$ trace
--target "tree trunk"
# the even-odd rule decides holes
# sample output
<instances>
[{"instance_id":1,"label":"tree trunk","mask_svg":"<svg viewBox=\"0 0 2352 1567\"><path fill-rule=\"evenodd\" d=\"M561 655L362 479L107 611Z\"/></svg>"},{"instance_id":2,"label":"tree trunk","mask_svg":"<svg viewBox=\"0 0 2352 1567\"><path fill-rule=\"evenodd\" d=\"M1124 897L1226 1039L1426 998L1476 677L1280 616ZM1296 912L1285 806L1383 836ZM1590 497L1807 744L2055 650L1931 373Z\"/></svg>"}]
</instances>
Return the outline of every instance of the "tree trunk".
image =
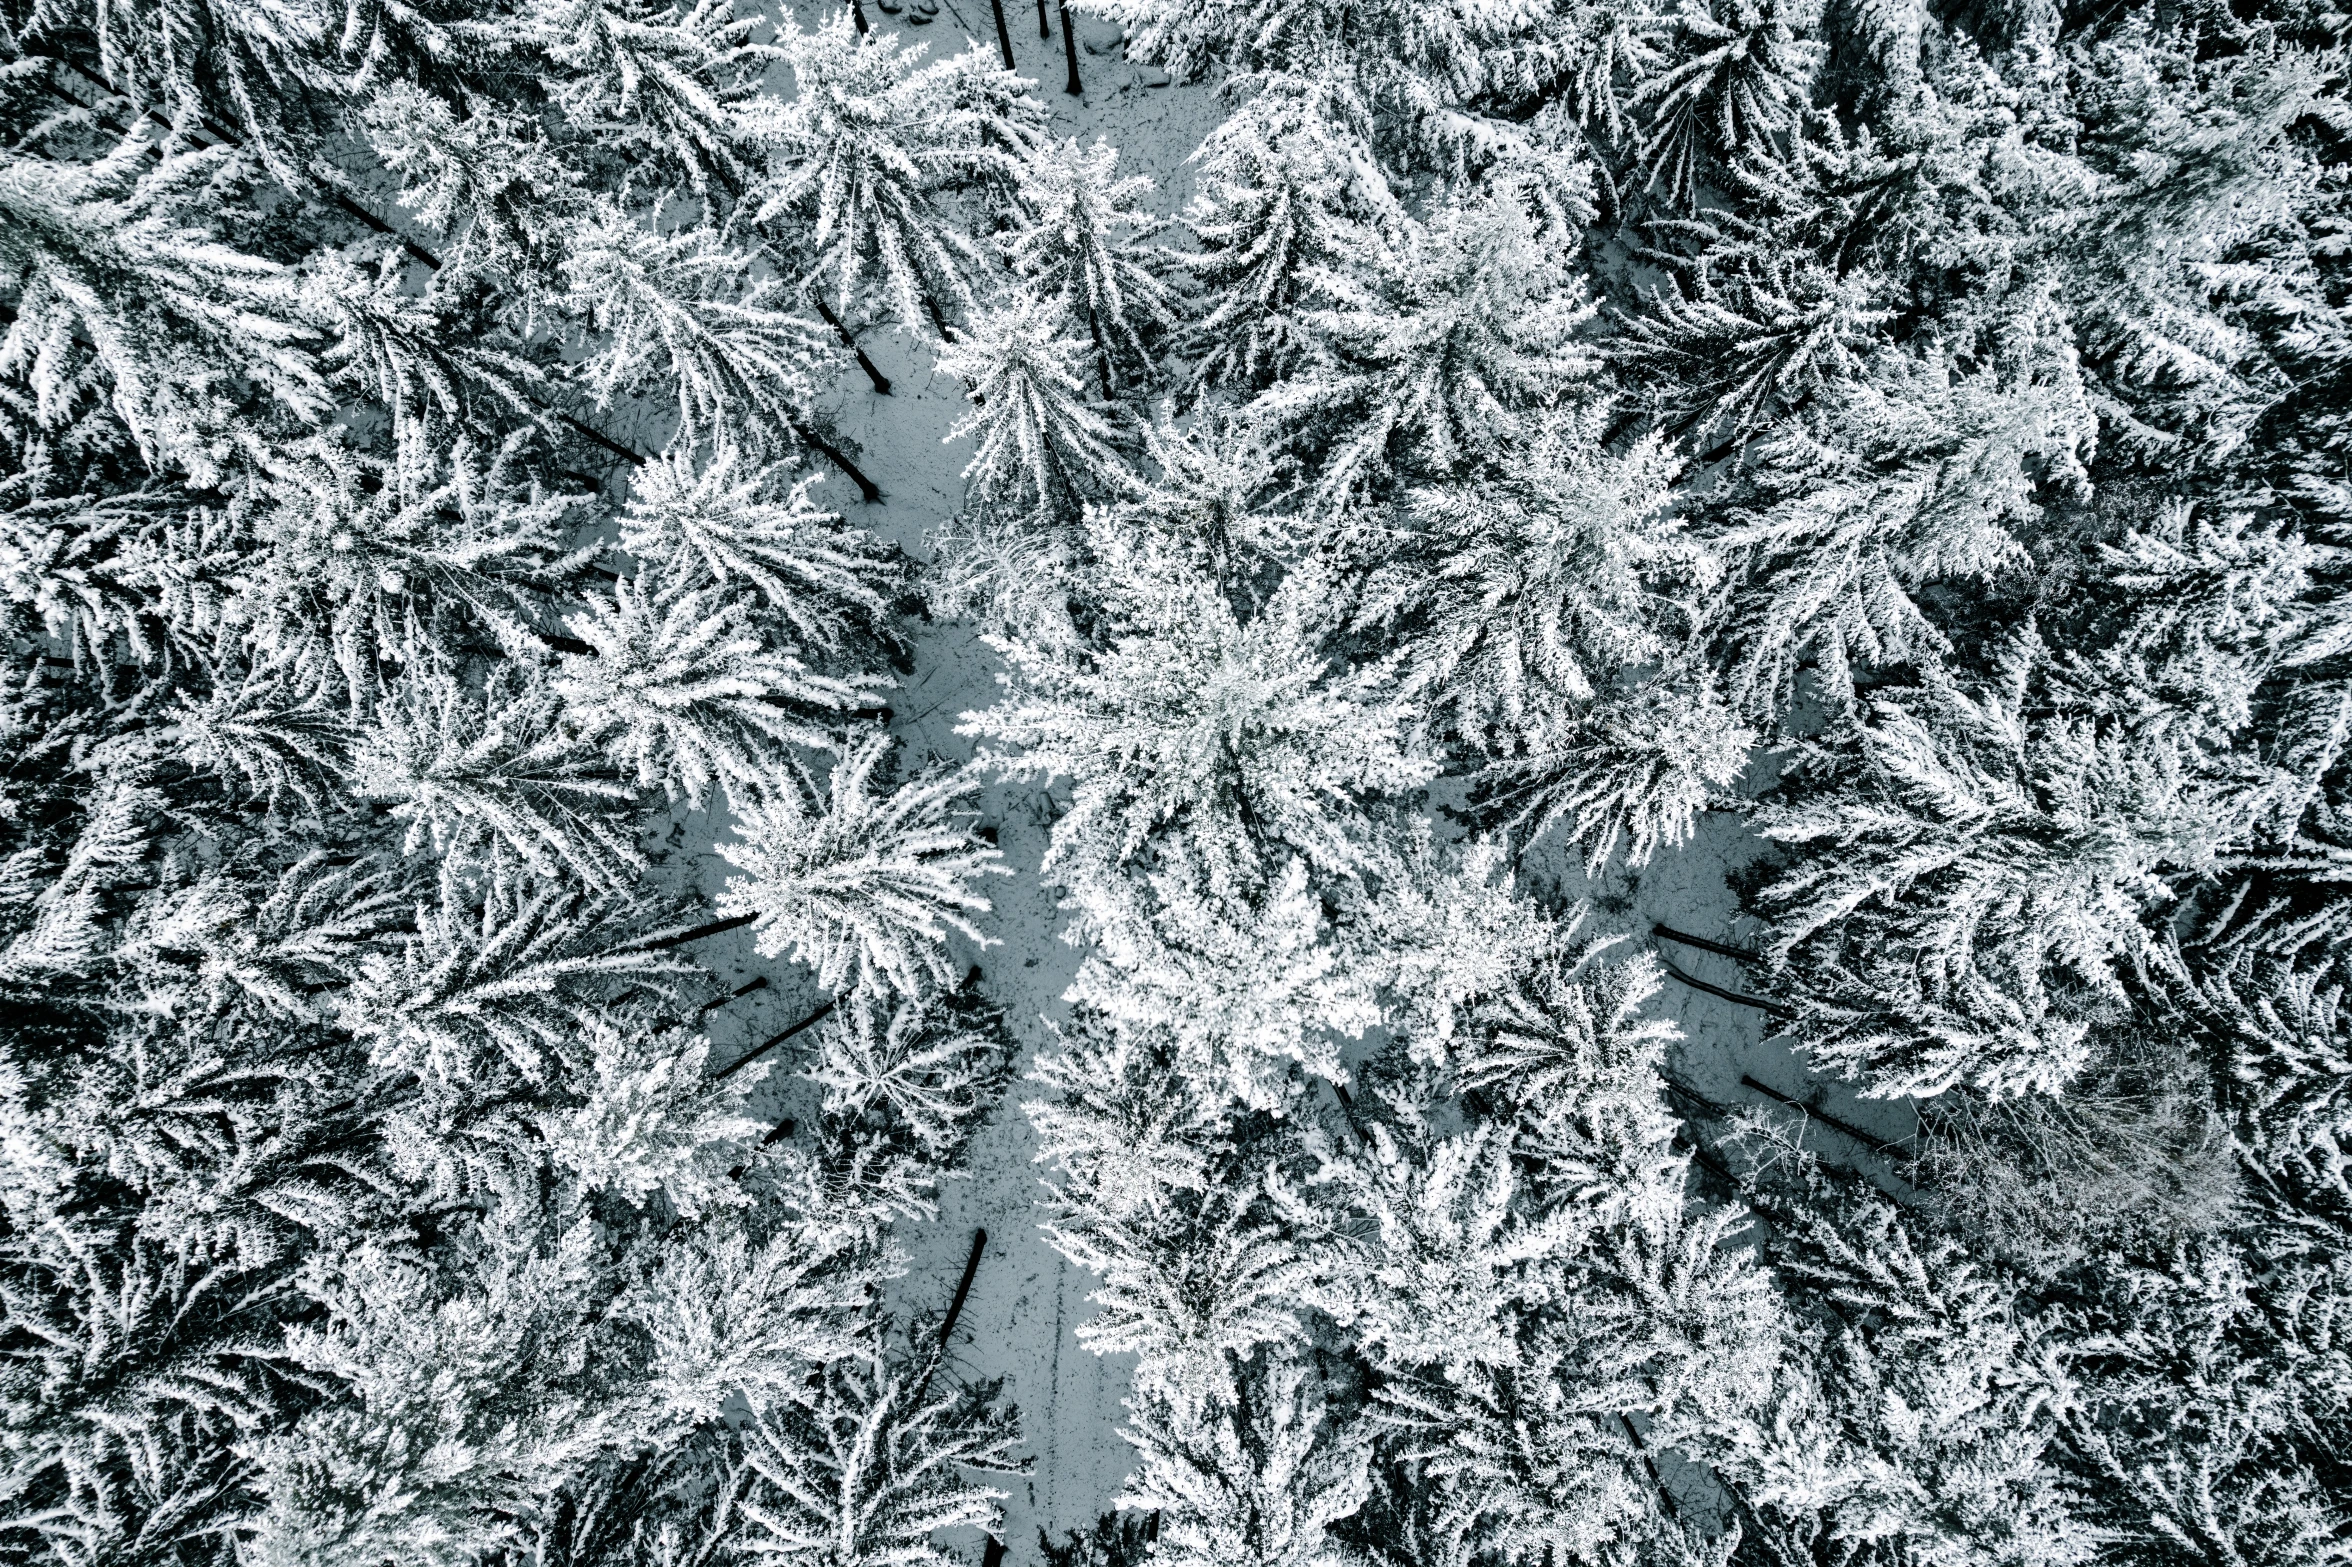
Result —
<instances>
[{"instance_id":1,"label":"tree trunk","mask_svg":"<svg viewBox=\"0 0 2352 1567\"><path fill-rule=\"evenodd\" d=\"M766 988L769 983L765 975L755 978L724 996L711 1000L698 1009L697 1017L705 1016L718 1008L746 995Z\"/></svg>"},{"instance_id":2,"label":"tree trunk","mask_svg":"<svg viewBox=\"0 0 2352 1567\"><path fill-rule=\"evenodd\" d=\"M1690 935L1659 923L1653 925L1653 934L1686 946L1728 957L1751 965L1761 963L1762 959L1759 953Z\"/></svg>"},{"instance_id":3,"label":"tree trunk","mask_svg":"<svg viewBox=\"0 0 2352 1567\"><path fill-rule=\"evenodd\" d=\"M1671 976L1687 986L1732 1002L1757 1009L1779 1018L1787 1019L1795 1017L1793 1010L1782 1003L1762 998L1744 995L1693 977L1671 961L1660 956L1661 964Z\"/></svg>"},{"instance_id":4,"label":"tree trunk","mask_svg":"<svg viewBox=\"0 0 2352 1567\"><path fill-rule=\"evenodd\" d=\"M1723 1182L1725 1186L1735 1191L1741 1190L1745 1183L1735 1177L1727 1167L1685 1130L1676 1131L1673 1145L1688 1152L1696 1163Z\"/></svg>"},{"instance_id":5,"label":"tree trunk","mask_svg":"<svg viewBox=\"0 0 2352 1567\"><path fill-rule=\"evenodd\" d=\"M1009 72L1016 70L1014 55L1010 42L1002 0L991 0L994 21L1004 67Z\"/></svg>"},{"instance_id":6,"label":"tree trunk","mask_svg":"<svg viewBox=\"0 0 2352 1567\"><path fill-rule=\"evenodd\" d=\"M736 1059L716 1074L716 1080L723 1080L757 1060L796 1035L820 1022L836 1008L838 997L827 1001L812 1013Z\"/></svg>"},{"instance_id":7,"label":"tree trunk","mask_svg":"<svg viewBox=\"0 0 2352 1567\"><path fill-rule=\"evenodd\" d=\"M945 319L943 313L932 295L925 291L922 297L924 306L942 342L951 343L956 340L956 335Z\"/></svg>"},{"instance_id":8,"label":"tree trunk","mask_svg":"<svg viewBox=\"0 0 2352 1567\"><path fill-rule=\"evenodd\" d=\"M1619 1417L1623 1430L1642 1461L1643 1466L1669 1520L1679 1520L1679 1508L1671 1492L1667 1489L1649 1452L1627 1414L1621 1411Z\"/></svg>"},{"instance_id":9,"label":"tree trunk","mask_svg":"<svg viewBox=\"0 0 2352 1567\"><path fill-rule=\"evenodd\" d=\"M1780 1104L1794 1109L1884 1156L1896 1156L1900 1151L1899 1147L1876 1137L1846 1121L1783 1093L1757 1080L1751 1075L1743 1074L1740 1082L1745 1086Z\"/></svg>"},{"instance_id":10,"label":"tree trunk","mask_svg":"<svg viewBox=\"0 0 2352 1567\"><path fill-rule=\"evenodd\" d=\"M544 411L554 411L558 419L582 436L619 457L634 467L643 467L647 460L645 456L569 414L552 409L538 398L529 396L529 401Z\"/></svg>"},{"instance_id":11,"label":"tree trunk","mask_svg":"<svg viewBox=\"0 0 2352 1567\"><path fill-rule=\"evenodd\" d=\"M1090 334L1097 355L1104 403L1110 403L1115 399L1109 354L1097 321L1090 309L1087 318Z\"/></svg>"},{"instance_id":12,"label":"tree trunk","mask_svg":"<svg viewBox=\"0 0 2352 1567\"><path fill-rule=\"evenodd\" d=\"M1366 1148L1372 1147L1372 1140L1358 1119L1353 1101L1345 1087L1334 1081L1329 1085L1351 1130Z\"/></svg>"},{"instance_id":13,"label":"tree trunk","mask_svg":"<svg viewBox=\"0 0 2352 1567\"><path fill-rule=\"evenodd\" d=\"M819 315L836 333L842 343L852 351L860 367L868 376L876 392L882 395L891 395L892 383L872 362L826 301L819 294L814 301Z\"/></svg>"},{"instance_id":14,"label":"tree trunk","mask_svg":"<svg viewBox=\"0 0 2352 1567\"><path fill-rule=\"evenodd\" d=\"M1066 4L1059 4L1060 21L1063 33L1068 74L1066 88L1067 93L1074 96L1081 96L1083 91L1079 70L1077 47Z\"/></svg>"},{"instance_id":15,"label":"tree trunk","mask_svg":"<svg viewBox=\"0 0 2352 1567\"><path fill-rule=\"evenodd\" d=\"M1037 0L1038 17L1041 41L1050 40L1051 34L1047 13L1046 0Z\"/></svg>"},{"instance_id":16,"label":"tree trunk","mask_svg":"<svg viewBox=\"0 0 2352 1567\"><path fill-rule=\"evenodd\" d=\"M624 949L628 951L655 951L671 949L698 940L726 933L752 924L758 916L748 914L726 918L651 939Z\"/></svg>"},{"instance_id":17,"label":"tree trunk","mask_svg":"<svg viewBox=\"0 0 2352 1567\"><path fill-rule=\"evenodd\" d=\"M868 20L862 8L861 0L850 0L852 15L857 32L862 36L871 32Z\"/></svg>"},{"instance_id":18,"label":"tree trunk","mask_svg":"<svg viewBox=\"0 0 2352 1567\"><path fill-rule=\"evenodd\" d=\"M976 1228L965 1266L946 1315L941 1324L938 1339L939 1348L944 1351L964 1307L978 1267L987 1238L985 1228Z\"/></svg>"},{"instance_id":19,"label":"tree trunk","mask_svg":"<svg viewBox=\"0 0 2352 1567\"><path fill-rule=\"evenodd\" d=\"M884 498L881 490L857 468L848 456L809 427L794 420L791 426L797 438L826 457L857 486L865 503L878 503Z\"/></svg>"}]
</instances>

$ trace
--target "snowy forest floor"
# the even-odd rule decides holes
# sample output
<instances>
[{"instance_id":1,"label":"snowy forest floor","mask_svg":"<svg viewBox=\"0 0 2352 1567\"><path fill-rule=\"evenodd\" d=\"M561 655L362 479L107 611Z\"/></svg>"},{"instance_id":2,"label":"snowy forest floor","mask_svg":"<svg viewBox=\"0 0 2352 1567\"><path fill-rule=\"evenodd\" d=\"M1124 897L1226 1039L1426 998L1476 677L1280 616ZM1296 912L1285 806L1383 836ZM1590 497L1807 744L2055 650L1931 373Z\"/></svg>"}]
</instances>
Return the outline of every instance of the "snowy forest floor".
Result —
<instances>
[{"instance_id":1,"label":"snowy forest floor","mask_svg":"<svg viewBox=\"0 0 2352 1567\"><path fill-rule=\"evenodd\" d=\"M1053 1252L1038 1229L1036 1143L1020 1106L1027 1086L1017 1081L942 1194L936 1221L900 1227L911 1265L892 1303L902 1321L935 1324L948 1308L978 1227L988 1240L951 1346L950 1369L968 1382L1001 1379L1020 1416L1032 1473L1005 1480L1007 1567L1037 1563L1039 1531L1085 1530L1110 1506L1134 1456L1120 1436L1130 1357L1097 1357L1080 1346L1073 1332L1094 1313L1091 1277ZM930 534L959 509L970 442L943 439L966 407L961 385L932 371L929 349L883 325L859 332L860 343L894 385L883 397L851 366L830 397L839 429L885 499L861 506L846 481L830 476L819 495L860 527L926 561ZM1114 24L1077 17L1083 99L1067 96L1059 16L1051 40L1039 40L1032 0L1008 0L1016 63L1052 109L1054 135L1106 139L1119 150L1121 170L1153 177L1158 211L1175 214L1190 191L1187 158L1228 110L1214 83L1169 86L1163 73L1126 62ZM1055 807L1050 789L997 783L980 797L1012 875L991 880L986 950L965 954L1017 1032L1022 1072L1058 1017L1081 955L1062 940L1058 891L1038 875ZM1697 839L1631 875L1615 868L1597 886L1551 841L1533 844L1522 859L1520 889L1548 902L1594 901L1587 934L1616 929L1645 944L1655 923L1720 942L1739 936L1727 873L1758 847L1737 816L1708 815ZM1820 1084L1771 1032L1769 1016L1670 979L1659 1003L1686 1034L1673 1060L1677 1081L1723 1107L1772 1105L1746 1078L1892 1143L1914 1131L1909 1106L1858 1100L1843 1084ZM995 700L997 659L967 622L913 625L915 667L891 696L907 766L969 759L974 744L954 732L961 715ZM700 955L732 988L764 974L769 986L710 1014L714 1058L732 1057L808 1014L823 997L783 962L759 957L744 932L703 944ZM869 20L941 55L995 36L984 0L947 0L927 25L869 4ZM713 847L728 835L723 805L695 812L680 806L665 859L714 895L731 869ZM1886 1178L1885 1162L1826 1123L1782 1105L1789 1131L1830 1158ZM783 1059L755 1109L775 1118L813 1111L815 1095ZM1692 978L1734 991L1744 982L1735 960L1667 944L1660 952Z\"/></svg>"}]
</instances>

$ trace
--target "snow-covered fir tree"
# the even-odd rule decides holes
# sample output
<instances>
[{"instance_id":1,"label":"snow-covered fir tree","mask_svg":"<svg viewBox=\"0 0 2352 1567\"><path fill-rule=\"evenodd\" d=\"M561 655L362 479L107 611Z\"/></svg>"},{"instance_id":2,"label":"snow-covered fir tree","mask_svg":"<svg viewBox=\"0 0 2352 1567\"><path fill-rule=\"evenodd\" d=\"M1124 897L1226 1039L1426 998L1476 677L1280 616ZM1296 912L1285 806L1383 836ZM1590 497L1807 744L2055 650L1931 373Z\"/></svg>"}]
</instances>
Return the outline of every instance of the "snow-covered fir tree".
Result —
<instances>
[{"instance_id":1,"label":"snow-covered fir tree","mask_svg":"<svg viewBox=\"0 0 2352 1567\"><path fill-rule=\"evenodd\" d=\"M963 472L975 499L987 507L1032 514L1040 522L1068 524L1085 502L1117 488L1121 471L1113 425L1096 399L1083 368L1094 351L1077 335L1069 298L1049 297L1017 285L1004 302L979 316L938 359L941 372L962 379L974 406L947 436L950 441L972 436L976 451Z\"/></svg>"},{"instance_id":2,"label":"snow-covered fir tree","mask_svg":"<svg viewBox=\"0 0 2352 1567\"><path fill-rule=\"evenodd\" d=\"M1101 140L1084 149L1072 140L1040 147L1019 170L1018 184L1027 216L1007 242L1007 260L1033 292L1058 300L1068 318L1084 325L1097 357L1105 398L1111 397L1115 380L1151 374L1150 340L1173 323L1172 304L1151 250L1142 243L1159 224L1136 204L1154 188L1146 175L1117 176L1117 150Z\"/></svg>"}]
</instances>

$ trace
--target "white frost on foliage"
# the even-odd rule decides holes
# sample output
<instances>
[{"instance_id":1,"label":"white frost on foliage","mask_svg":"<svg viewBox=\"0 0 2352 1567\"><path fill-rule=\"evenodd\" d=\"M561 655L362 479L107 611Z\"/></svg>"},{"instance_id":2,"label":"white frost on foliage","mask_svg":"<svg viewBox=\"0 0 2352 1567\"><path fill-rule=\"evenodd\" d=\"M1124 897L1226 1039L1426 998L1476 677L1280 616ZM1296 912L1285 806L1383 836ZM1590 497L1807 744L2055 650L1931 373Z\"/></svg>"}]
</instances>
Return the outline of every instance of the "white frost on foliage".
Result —
<instances>
[{"instance_id":1,"label":"white frost on foliage","mask_svg":"<svg viewBox=\"0 0 2352 1567\"><path fill-rule=\"evenodd\" d=\"M927 981L944 985L956 972L944 945L951 931L981 945L988 940L972 920L990 907L976 889L980 876L1002 872L997 852L958 821L976 781L949 770L878 788L875 775L890 756L894 742L879 734L840 755L822 788L804 773L795 788L747 810L737 829L741 842L719 844L719 852L746 874L730 878L718 901L722 914L752 914L761 951L806 962L827 989L838 991L869 982L912 995Z\"/></svg>"}]
</instances>

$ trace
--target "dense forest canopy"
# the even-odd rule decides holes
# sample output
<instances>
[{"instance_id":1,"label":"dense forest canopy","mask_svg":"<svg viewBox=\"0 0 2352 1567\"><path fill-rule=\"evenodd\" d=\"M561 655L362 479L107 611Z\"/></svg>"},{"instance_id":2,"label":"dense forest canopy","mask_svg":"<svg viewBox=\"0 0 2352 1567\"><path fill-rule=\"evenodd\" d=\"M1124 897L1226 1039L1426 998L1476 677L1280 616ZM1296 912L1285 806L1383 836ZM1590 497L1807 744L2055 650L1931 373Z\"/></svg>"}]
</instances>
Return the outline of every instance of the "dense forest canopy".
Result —
<instances>
[{"instance_id":1,"label":"dense forest canopy","mask_svg":"<svg viewBox=\"0 0 2352 1567\"><path fill-rule=\"evenodd\" d=\"M2352 1563L2352 619L2350 14L2325 1L1075 0L1215 114L1181 198L1054 120L1059 85L1017 75L1010 36L916 39L855 0L771 13L687 0L0 0L0 1558L91 1566L1030 1562L1183 1567L2271 1567ZM1130 1479L1092 1534L1008 1542L999 1503L1030 1457L1006 1392L947 1363L948 1327L892 1304L904 1238L1008 1116L1040 1161L1045 1238L1096 1280L1083 1348L1132 1358ZM1909 1136L1698 1092L1658 999L1700 948L1815 1075L1916 1114ZM977 958L1012 866L975 806L1003 780L1036 785L1078 975L1056 1019L1007 1018ZM887 339L961 391L959 510L887 539L845 396L905 395L867 351ZM892 727L925 621L978 626L999 692L961 717L971 763L929 762ZM1691 847L1705 821L1745 831L1736 929L1653 932L1613 889ZM770 972L807 1015L747 1050L708 1037ZM697 955L733 938L767 962L738 989ZM707 885L677 836L696 812L722 823Z\"/></svg>"}]
</instances>

